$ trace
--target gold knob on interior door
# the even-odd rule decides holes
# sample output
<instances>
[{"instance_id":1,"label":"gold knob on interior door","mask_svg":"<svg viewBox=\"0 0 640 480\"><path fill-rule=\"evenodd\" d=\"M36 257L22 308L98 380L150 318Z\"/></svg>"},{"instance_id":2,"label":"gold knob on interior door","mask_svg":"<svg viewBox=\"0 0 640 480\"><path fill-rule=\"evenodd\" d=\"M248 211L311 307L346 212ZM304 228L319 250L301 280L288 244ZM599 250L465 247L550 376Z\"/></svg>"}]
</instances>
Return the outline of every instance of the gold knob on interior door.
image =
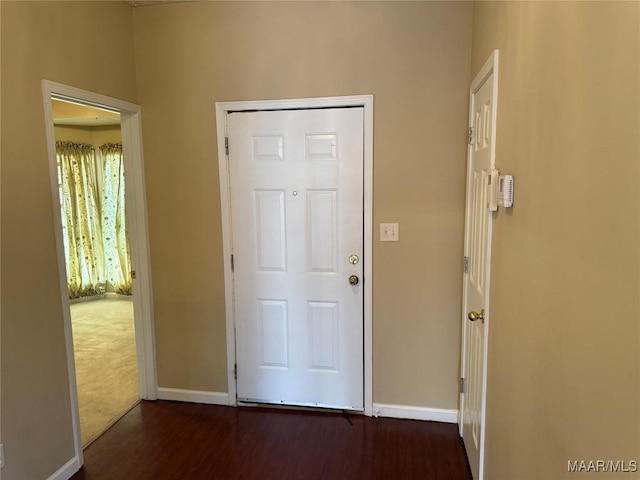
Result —
<instances>
[{"instance_id":1,"label":"gold knob on interior door","mask_svg":"<svg viewBox=\"0 0 640 480\"><path fill-rule=\"evenodd\" d=\"M473 322L477 320L482 320L480 321L484 322L484 309L482 309L481 312L470 311L468 314L468 319Z\"/></svg>"},{"instance_id":2,"label":"gold knob on interior door","mask_svg":"<svg viewBox=\"0 0 640 480\"><path fill-rule=\"evenodd\" d=\"M349 281L350 285L356 285L359 283L359 279L358 276L354 275L352 275L349 277Z\"/></svg>"}]
</instances>

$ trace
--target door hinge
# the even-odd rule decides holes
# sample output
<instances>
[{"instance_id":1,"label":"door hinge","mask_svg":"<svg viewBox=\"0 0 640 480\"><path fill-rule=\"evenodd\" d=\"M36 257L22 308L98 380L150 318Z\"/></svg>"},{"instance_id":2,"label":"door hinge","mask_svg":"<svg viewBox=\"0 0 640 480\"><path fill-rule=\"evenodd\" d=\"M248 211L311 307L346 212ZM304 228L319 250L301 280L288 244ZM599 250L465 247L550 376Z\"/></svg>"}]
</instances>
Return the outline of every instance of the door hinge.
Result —
<instances>
[{"instance_id":1,"label":"door hinge","mask_svg":"<svg viewBox=\"0 0 640 480\"><path fill-rule=\"evenodd\" d=\"M459 390L461 394L464 394L466 390L466 379L464 378L460 378L459 386Z\"/></svg>"},{"instance_id":2,"label":"door hinge","mask_svg":"<svg viewBox=\"0 0 640 480\"><path fill-rule=\"evenodd\" d=\"M234 379L237 380L237 364L234 364Z\"/></svg>"},{"instance_id":3,"label":"door hinge","mask_svg":"<svg viewBox=\"0 0 640 480\"><path fill-rule=\"evenodd\" d=\"M228 137L225 137L225 151L226 155L229 155L229 141Z\"/></svg>"},{"instance_id":4,"label":"door hinge","mask_svg":"<svg viewBox=\"0 0 640 480\"><path fill-rule=\"evenodd\" d=\"M474 143L474 131L473 127L469 127L468 130L468 143L469 145L473 145Z\"/></svg>"},{"instance_id":5,"label":"door hinge","mask_svg":"<svg viewBox=\"0 0 640 480\"><path fill-rule=\"evenodd\" d=\"M469 273L469 258L468 256L464 256L464 273Z\"/></svg>"},{"instance_id":6,"label":"door hinge","mask_svg":"<svg viewBox=\"0 0 640 480\"><path fill-rule=\"evenodd\" d=\"M231 269L233 273L234 271L234 256L235 255L231 254L231 260L230 258L231 265Z\"/></svg>"},{"instance_id":7,"label":"door hinge","mask_svg":"<svg viewBox=\"0 0 640 480\"><path fill-rule=\"evenodd\" d=\"M136 272L137 271L133 270L131 272L131 277L132 279L136 279Z\"/></svg>"}]
</instances>

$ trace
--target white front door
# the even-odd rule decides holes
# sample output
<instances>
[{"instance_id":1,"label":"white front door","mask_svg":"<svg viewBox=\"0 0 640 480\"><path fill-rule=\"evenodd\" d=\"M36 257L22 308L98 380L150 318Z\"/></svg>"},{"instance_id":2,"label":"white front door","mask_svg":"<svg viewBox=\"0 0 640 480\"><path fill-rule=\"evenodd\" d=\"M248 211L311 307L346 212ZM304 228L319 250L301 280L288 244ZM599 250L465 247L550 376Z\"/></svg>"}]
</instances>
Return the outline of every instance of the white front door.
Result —
<instances>
[{"instance_id":1,"label":"white front door","mask_svg":"<svg viewBox=\"0 0 640 480\"><path fill-rule=\"evenodd\" d=\"M230 112L227 117L231 210L234 305L236 328L237 397L241 401L329 407L360 410L364 408L363 385L363 107L301 110Z\"/></svg>"},{"instance_id":2,"label":"white front door","mask_svg":"<svg viewBox=\"0 0 640 480\"><path fill-rule=\"evenodd\" d=\"M461 431L474 479L482 478L483 435L486 385L486 349L488 329L490 264L491 250L491 213L488 209L488 198L491 170L494 166L495 118L495 73L492 68L487 76L483 70L472 86L470 108L471 135L468 160L465 238L465 271L463 289L463 345L462 366L464 387L461 393Z\"/></svg>"}]
</instances>

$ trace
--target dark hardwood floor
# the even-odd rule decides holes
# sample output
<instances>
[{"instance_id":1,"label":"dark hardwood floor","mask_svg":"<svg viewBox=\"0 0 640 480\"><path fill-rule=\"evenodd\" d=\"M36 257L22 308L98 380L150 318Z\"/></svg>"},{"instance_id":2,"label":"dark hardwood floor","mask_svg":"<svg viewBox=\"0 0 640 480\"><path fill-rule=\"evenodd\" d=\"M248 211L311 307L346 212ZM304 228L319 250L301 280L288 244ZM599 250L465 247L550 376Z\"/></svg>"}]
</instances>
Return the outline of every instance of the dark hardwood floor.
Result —
<instances>
[{"instance_id":1,"label":"dark hardwood floor","mask_svg":"<svg viewBox=\"0 0 640 480\"><path fill-rule=\"evenodd\" d=\"M455 424L368 417L335 413L243 407L238 408L163 401L142 401L84 451L85 466L71 478L75 480L198 479L331 479L470 479L471 475L462 442Z\"/></svg>"}]
</instances>

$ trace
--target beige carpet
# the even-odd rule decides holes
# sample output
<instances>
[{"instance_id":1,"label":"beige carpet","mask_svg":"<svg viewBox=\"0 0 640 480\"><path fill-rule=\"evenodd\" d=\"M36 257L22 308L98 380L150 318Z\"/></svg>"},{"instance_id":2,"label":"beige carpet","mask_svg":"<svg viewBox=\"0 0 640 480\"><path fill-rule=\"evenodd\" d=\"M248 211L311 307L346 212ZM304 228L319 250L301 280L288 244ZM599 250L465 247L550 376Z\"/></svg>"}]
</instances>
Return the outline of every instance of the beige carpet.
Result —
<instances>
[{"instance_id":1,"label":"beige carpet","mask_svg":"<svg viewBox=\"0 0 640 480\"><path fill-rule=\"evenodd\" d=\"M139 401L133 314L133 302L125 299L100 299L71 304L71 312L77 381L82 443L84 447L94 440Z\"/></svg>"}]
</instances>

